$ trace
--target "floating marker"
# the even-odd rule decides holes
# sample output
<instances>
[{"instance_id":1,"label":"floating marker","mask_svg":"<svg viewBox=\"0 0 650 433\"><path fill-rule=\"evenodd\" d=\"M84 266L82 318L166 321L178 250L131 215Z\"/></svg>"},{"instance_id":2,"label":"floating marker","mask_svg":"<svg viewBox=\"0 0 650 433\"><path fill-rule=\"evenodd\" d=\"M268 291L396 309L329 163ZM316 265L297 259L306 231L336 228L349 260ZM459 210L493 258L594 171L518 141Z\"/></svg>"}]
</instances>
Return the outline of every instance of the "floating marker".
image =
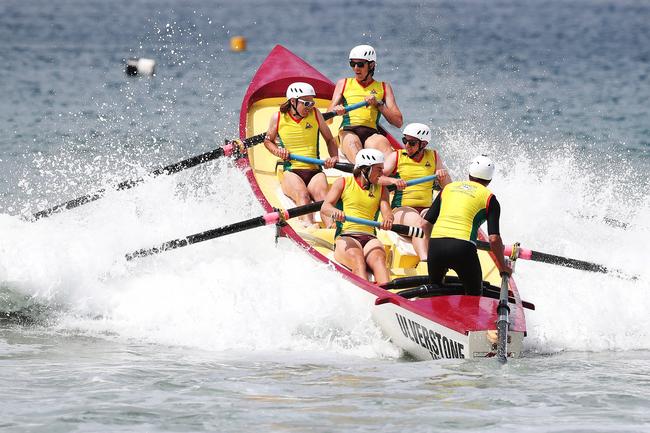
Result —
<instances>
[{"instance_id":1,"label":"floating marker","mask_svg":"<svg viewBox=\"0 0 650 433\"><path fill-rule=\"evenodd\" d=\"M230 45L231 51L237 52L241 52L246 50L247 46L247 42L245 37L241 36L233 36L230 40Z\"/></svg>"},{"instance_id":2,"label":"floating marker","mask_svg":"<svg viewBox=\"0 0 650 433\"><path fill-rule=\"evenodd\" d=\"M140 75L151 76L155 74L155 67L156 63L154 59L140 58L131 58L127 60L126 71L125 69L126 74L131 76Z\"/></svg>"}]
</instances>

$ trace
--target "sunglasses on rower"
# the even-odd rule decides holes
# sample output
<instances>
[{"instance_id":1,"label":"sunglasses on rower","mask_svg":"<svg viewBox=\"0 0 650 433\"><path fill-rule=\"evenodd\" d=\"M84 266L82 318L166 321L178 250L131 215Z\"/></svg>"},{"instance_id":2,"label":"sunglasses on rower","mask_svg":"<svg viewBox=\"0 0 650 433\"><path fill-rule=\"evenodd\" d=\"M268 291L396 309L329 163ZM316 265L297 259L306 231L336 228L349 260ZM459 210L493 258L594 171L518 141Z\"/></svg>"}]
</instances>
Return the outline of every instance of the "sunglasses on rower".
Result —
<instances>
[{"instance_id":1,"label":"sunglasses on rower","mask_svg":"<svg viewBox=\"0 0 650 433\"><path fill-rule=\"evenodd\" d=\"M314 106L315 105L315 101L304 100L302 99L298 99L299 102L303 103L304 106L308 108L310 108Z\"/></svg>"},{"instance_id":2,"label":"sunglasses on rower","mask_svg":"<svg viewBox=\"0 0 650 433\"><path fill-rule=\"evenodd\" d=\"M349 65L350 63L350 67L354 68L356 66L361 68L365 66L365 65L369 63L368 61L356 61L350 60Z\"/></svg>"},{"instance_id":3,"label":"sunglasses on rower","mask_svg":"<svg viewBox=\"0 0 650 433\"><path fill-rule=\"evenodd\" d=\"M410 140L405 137L402 137L402 140L403 144L412 146L419 145L420 141L421 140L415 139L410 139Z\"/></svg>"}]
</instances>

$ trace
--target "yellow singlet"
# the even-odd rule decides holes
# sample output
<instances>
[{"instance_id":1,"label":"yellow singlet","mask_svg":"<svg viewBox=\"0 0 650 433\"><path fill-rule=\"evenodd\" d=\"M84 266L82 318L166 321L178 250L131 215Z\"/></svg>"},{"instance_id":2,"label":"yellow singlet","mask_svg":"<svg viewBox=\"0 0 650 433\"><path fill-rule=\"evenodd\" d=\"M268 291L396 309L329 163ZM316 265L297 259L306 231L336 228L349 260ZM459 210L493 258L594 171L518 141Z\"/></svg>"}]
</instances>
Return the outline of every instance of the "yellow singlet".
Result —
<instances>
[{"instance_id":1,"label":"yellow singlet","mask_svg":"<svg viewBox=\"0 0 650 433\"><path fill-rule=\"evenodd\" d=\"M355 78L347 78L345 84L342 94L342 98L343 105L350 105L364 101L367 96L374 95L378 101L383 101L385 94L385 83L378 81L374 81L364 88ZM348 126L362 126L377 129L379 120L381 114L376 107L368 106L357 109L345 114L341 124L341 128Z\"/></svg>"},{"instance_id":2,"label":"yellow singlet","mask_svg":"<svg viewBox=\"0 0 650 433\"><path fill-rule=\"evenodd\" d=\"M336 207L341 210L347 215L371 220L375 220L379 210L382 191L382 186L378 185L371 185L369 190L362 189L353 176L343 178L345 179L345 185L340 199ZM336 237L342 234L355 233L362 233L375 235L375 228L352 222L346 221L342 223L337 221Z\"/></svg>"},{"instance_id":3,"label":"yellow singlet","mask_svg":"<svg viewBox=\"0 0 650 433\"><path fill-rule=\"evenodd\" d=\"M423 158L418 162L410 158L405 150L397 150L396 166L392 176L407 181L427 176L435 175L436 169L436 152L431 149L424 149L423 153ZM423 183L410 186L402 191L396 189L391 204L391 208L396 208L401 206L405 206L426 208L431 206L433 199L433 192L434 180Z\"/></svg>"},{"instance_id":4,"label":"yellow singlet","mask_svg":"<svg viewBox=\"0 0 650 433\"><path fill-rule=\"evenodd\" d=\"M488 188L476 182L468 181L458 181L446 185L441 193L441 208L438 218L435 223L431 234L431 238L454 238L475 241L479 227L487 218L487 210L488 202L492 194Z\"/></svg>"},{"instance_id":5,"label":"yellow singlet","mask_svg":"<svg viewBox=\"0 0 650 433\"><path fill-rule=\"evenodd\" d=\"M288 149L290 153L302 156L314 158L319 158L319 123L313 109L307 116L301 119L296 119L288 112L283 114L279 112L277 127L279 142L278 146ZM297 161L286 161L284 164L284 170L299 169L320 169L320 166Z\"/></svg>"}]
</instances>

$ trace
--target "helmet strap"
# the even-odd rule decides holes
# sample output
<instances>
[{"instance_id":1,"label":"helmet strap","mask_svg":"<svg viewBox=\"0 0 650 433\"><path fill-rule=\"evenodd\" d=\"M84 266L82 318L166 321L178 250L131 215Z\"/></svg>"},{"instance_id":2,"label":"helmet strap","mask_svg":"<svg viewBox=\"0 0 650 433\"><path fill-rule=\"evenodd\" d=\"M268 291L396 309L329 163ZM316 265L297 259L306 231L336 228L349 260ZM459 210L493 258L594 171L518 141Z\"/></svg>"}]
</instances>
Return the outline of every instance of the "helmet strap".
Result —
<instances>
[{"instance_id":1,"label":"helmet strap","mask_svg":"<svg viewBox=\"0 0 650 433\"><path fill-rule=\"evenodd\" d=\"M418 151L413 154L412 156L410 155L408 156L412 159L414 159L416 158L423 152L426 147L426 145L424 146L422 146L422 142L420 139L420 143L418 147Z\"/></svg>"},{"instance_id":2,"label":"helmet strap","mask_svg":"<svg viewBox=\"0 0 650 433\"><path fill-rule=\"evenodd\" d=\"M370 165L362 168L361 173L364 183L363 189L368 190L370 187L369 173L371 169Z\"/></svg>"},{"instance_id":3,"label":"helmet strap","mask_svg":"<svg viewBox=\"0 0 650 433\"><path fill-rule=\"evenodd\" d=\"M371 68L369 62L368 63L368 72L364 78L363 77L362 82L366 82L370 76L371 79L374 75L375 68L373 67Z\"/></svg>"},{"instance_id":4,"label":"helmet strap","mask_svg":"<svg viewBox=\"0 0 650 433\"><path fill-rule=\"evenodd\" d=\"M295 112L295 116L301 118L301 119L305 117L306 116L301 115L298 111L297 106L297 99L296 97L296 102L294 106L294 103L290 102L290 106L293 110Z\"/></svg>"}]
</instances>

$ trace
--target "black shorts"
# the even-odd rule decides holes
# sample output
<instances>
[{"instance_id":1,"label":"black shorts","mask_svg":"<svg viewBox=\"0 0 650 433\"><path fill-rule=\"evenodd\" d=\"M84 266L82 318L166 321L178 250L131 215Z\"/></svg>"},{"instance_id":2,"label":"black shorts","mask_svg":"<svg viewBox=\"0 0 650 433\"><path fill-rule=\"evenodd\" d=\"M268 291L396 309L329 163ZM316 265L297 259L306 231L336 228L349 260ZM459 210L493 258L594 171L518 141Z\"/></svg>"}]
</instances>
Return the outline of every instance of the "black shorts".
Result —
<instances>
[{"instance_id":1,"label":"black shorts","mask_svg":"<svg viewBox=\"0 0 650 433\"><path fill-rule=\"evenodd\" d=\"M428 257L427 263L430 282L434 284L441 284L448 269L452 269L457 273L466 293L470 295L480 295L482 284L482 272L477 252L476 246L472 243L465 240L450 238L432 238L429 240Z\"/></svg>"},{"instance_id":2,"label":"black shorts","mask_svg":"<svg viewBox=\"0 0 650 433\"><path fill-rule=\"evenodd\" d=\"M290 169L289 171L295 174L300 177L305 184L307 186L308 186L313 177L321 173L321 169Z\"/></svg>"},{"instance_id":3,"label":"black shorts","mask_svg":"<svg viewBox=\"0 0 650 433\"><path fill-rule=\"evenodd\" d=\"M360 243L362 248L364 248L368 242L369 242L377 237L369 234L357 233L353 233L351 234L341 234L340 237L349 237L356 240Z\"/></svg>"},{"instance_id":4,"label":"black shorts","mask_svg":"<svg viewBox=\"0 0 650 433\"><path fill-rule=\"evenodd\" d=\"M342 130L351 132L358 136L361 142L361 143L365 148L365 143L368 138L375 134L379 134L378 130L369 127L363 126L345 126Z\"/></svg>"}]
</instances>

